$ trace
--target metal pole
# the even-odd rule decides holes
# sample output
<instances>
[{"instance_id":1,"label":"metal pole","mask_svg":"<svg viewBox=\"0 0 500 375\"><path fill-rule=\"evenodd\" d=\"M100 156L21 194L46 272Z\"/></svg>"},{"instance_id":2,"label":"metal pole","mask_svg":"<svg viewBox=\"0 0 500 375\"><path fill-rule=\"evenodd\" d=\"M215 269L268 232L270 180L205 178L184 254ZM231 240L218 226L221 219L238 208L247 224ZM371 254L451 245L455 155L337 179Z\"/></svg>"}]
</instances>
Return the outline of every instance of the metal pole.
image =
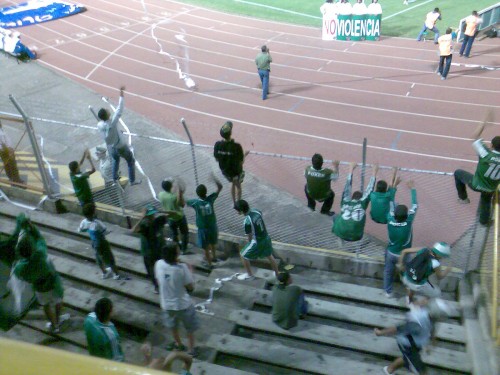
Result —
<instances>
[{"instance_id":1,"label":"metal pole","mask_svg":"<svg viewBox=\"0 0 500 375\"><path fill-rule=\"evenodd\" d=\"M199 184L196 159L194 145L192 138L184 118L181 118L181 123L183 126L186 132L191 146L191 150L193 162L196 186L200 185Z\"/></svg>"},{"instance_id":2,"label":"metal pole","mask_svg":"<svg viewBox=\"0 0 500 375\"><path fill-rule=\"evenodd\" d=\"M43 185L48 197L51 199L54 198L54 195L51 188L50 181L48 177L47 172L44 165L41 153L39 148L31 121L28 116L17 101L13 96L14 95L9 95L9 98L19 112L23 118L30 140L37 163L40 173Z\"/></svg>"},{"instance_id":3,"label":"metal pole","mask_svg":"<svg viewBox=\"0 0 500 375\"><path fill-rule=\"evenodd\" d=\"M366 164L367 144L367 138L364 138L363 140L362 155L362 159L361 178L361 187L360 189L362 193L364 191L365 181Z\"/></svg>"},{"instance_id":4,"label":"metal pole","mask_svg":"<svg viewBox=\"0 0 500 375\"><path fill-rule=\"evenodd\" d=\"M494 205L495 203L494 216L494 233L493 256L493 283L492 287L491 322L491 334L492 338L497 338L497 324L498 302L498 239L499 225L498 221L499 217L498 196L498 189L495 193L495 198Z\"/></svg>"}]
</instances>

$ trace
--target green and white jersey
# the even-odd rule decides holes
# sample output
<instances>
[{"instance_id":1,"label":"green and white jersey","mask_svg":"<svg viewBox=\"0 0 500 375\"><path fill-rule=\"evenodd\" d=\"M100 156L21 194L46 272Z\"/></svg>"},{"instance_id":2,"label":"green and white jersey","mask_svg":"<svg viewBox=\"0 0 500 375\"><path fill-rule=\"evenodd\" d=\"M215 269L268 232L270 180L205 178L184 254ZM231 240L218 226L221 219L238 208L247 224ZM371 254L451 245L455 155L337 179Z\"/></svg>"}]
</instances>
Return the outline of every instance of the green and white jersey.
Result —
<instances>
[{"instance_id":1,"label":"green and white jersey","mask_svg":"<svg viewBox=\"0 0 500 375\"><path fill-rule=\"evenodd\" d=\"M370 215L373 221L383 224L387 224L387 216L389 212L390 208L390 202L394 200L396 192L396 188L392 187L385 192L371 192L370 197L371 206Z\"/></svg>"},{"instance_id":2,"label":"green and white jersey","mask_svg":"<svg viewBox=\"0 0 500 375\"><path fill-rule=\"evenodd\" d=\"M319 170L316 169L312 166L308 166L305 170L304 174L306 179L307 187L307 191L310 197L318 201L322 201L326 199L331 189L330 185L331 181L335 181L338 177L338 173L328 168L323 168Z\"/></svg>"},{"instance_id":3,"label":"green and white jersey","mask_svg":"<svg viewBox=\"0 0 500 375\"><path fill-rule=\"evenodd\" d=\"M411 206L408 212L408 216L406 220L402 222L397 222L394 215L395 205L394 201L390 201L390 210L387 217L388 237L389 240L387 250L394 254L399 256L403 250L412 246L412 226L418 207L416 189L411 189Z\"/></svg>"},{"instance_id":4,"label":"green and white jersey","mask_svg":"<svg viewBox=\"0 0 500 375\"><path fill-rule=\"evenodd\" d=\"M336 217L332 230L338 237L348 241L356 241L361 239L363 235L366 218L366 210L370 201L369 196L373 189L375 182L375 177L372 176L366 189L362 197L358 200L352 200L352 174L350 174L347 179L342 198L340 215Z\"/></svg>"},{"instance_id":5,"label":"green and white jersey","mask_svg":"<svg viewBox=\"0 0 500 375\"><path fill-rule=\"evenodd\" d=\"M474 190L488 192L494 192L497 188L500 182L500 153L496 151L488 149L483 143L482 139L478 139L473 144L473 148L479 157L479 161L471 185Z\"/></svg>"},{"instance_id":6,"label":"green and white jersey","mask_svg":"<svg viewBox=\"0 0 500 375\"><path fill-rule=\"evenodd\" d=\"M196 226L200 229L212 228L217 225L216 215L214 209L214 203L217 198L219 194L216 192L210 195L204 199L197 198L188 200L186 204L194 209L196 214Z\"/></svg>"},{"instance_id":7,"label":"green and white jersey","mask_svg":"<svg viewBox=\"0 0 500 375\"><path fill-rule=\"evenodd\" d=\"M119 335L113 323L111 322L105 324L100 322L94 312L88 314L84 322L84 330L87 338L89 355L97 357L104 358L116 361L123 362L124 358Z\"/></svg>"},{"instance_id":8,"label":"green and white jersey","mask_svg":"<svg viewBox=\"0 0 500 375\"><path fill-rule=\"evenodd\" d=\"M267 230L264 223L261 211L254 209L250 209L245 217L244 222L244 229L246 234L253 234L254 239L257 241L265 239L268 235Z\"/></svg>"}]
</instances>

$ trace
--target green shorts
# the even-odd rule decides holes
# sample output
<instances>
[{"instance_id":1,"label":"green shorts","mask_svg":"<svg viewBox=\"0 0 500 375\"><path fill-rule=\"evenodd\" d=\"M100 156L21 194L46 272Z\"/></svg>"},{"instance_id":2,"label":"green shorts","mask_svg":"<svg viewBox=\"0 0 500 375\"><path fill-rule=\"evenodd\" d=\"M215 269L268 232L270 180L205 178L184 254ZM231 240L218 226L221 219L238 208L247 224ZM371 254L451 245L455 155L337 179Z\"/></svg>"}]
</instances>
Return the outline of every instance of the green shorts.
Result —
<instances>
[{"instance_id":1,"label":"green shorts","mask_svg":"<svg viewBox=\"0 0 500 375\"><path fill-rule=\"evenodd\" d=\"M203 249L205 249L210 245L216 245L218 240L218 231L217 226L212 226L208 228L206 228L198 229L198 242L199 246Z\"/></svg>"},{"instance_id":2,"label":"green shorts","mask_svg":"<svg viewBox=\"0 0 500 375\"><path fill-rule=\"evenodd\" d=\"M271 256L273 251L271 239L268 235L266 238L256 240L254 239L245 245L240 252L240 254L243 258L251 260L267 257Z\"/></svg>"}]
</instances>

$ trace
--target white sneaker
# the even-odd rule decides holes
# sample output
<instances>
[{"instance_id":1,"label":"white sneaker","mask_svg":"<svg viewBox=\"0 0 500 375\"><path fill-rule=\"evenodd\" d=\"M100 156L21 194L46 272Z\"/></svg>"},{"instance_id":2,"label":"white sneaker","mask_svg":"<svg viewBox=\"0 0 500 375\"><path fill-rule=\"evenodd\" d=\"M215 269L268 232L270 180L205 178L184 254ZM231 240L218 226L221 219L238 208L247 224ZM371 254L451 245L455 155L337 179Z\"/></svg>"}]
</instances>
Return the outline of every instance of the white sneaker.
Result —
<instances>
[{"instance_id":1,"label":"white sneaker","mask_svg":"<svg viewBox=\"0 0 500 375\"><path fill-rule=\"evenodd\" d=\"M252 280L256 278L252 275L247 274L249 273L244 273L237 276L238 281L239 280L242 281L248 280Z\"/></svg>"},{"instance_id":2,"label":"white sneaker","mask_svg":"<svg viewBox=\"0 0 500 375\"><path fill-rule=\"evenodd\" d=\"M393 293L385 293L385 297L388 298L393 298Z\"/></svg>"},{"instance_id":3,"label":"white sneaker","mask_svg":"<svg viewBox=\"0 0 500 375\"><path fill-rule=\"evenodd\" d=\"M384 374L387 375L393 375L388 371L388 367L390 366L385 366L384 368L383 366L383 370L382 368Z\"/></svg>"},{"instance_id":4,"label":"white sneaker","mask_svg":"<svg viewBox=\"0 0 500 375\"><path fill-rule=\"evenodd\" d=\"M106 268L106 273L105 271L102 275L102 279L107 279L113 276L113 272L111 268Z\"/></svg>"},{"instance_id":5,"label":"white sneaker","mask_svg":"<svg viewBox=\"0 0 500 375\"><path fill-rule=\"evenodd\" d=\"M470 199L469 198L463 199L458 198L458 203L463 204L468 204L470 203Z\"/></svg>"}]
</instances>

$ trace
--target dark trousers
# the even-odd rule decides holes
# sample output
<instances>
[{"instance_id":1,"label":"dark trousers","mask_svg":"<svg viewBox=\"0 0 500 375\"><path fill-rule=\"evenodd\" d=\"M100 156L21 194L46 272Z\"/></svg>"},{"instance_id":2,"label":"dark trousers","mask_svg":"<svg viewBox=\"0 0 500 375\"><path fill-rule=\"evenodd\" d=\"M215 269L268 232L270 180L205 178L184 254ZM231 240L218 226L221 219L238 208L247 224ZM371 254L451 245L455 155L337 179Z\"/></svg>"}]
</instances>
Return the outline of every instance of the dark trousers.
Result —
<instances>
[{"instance_id":1,"label":"dark trousers","mask_svg":"<svg viewBox=\"0 0 500 375\"><path fill-rule=\"evenodd\" d=\"M126 160L128 167L129 180L131 184L135 182L135 159L132 152L128 146L126 145L119 147L110 147L109 149L112 159L112 172L114 181L118 180L118 175L120 160L120 158L124 158Z\"/></svg>"},{"instance_id":2,"label":"dark trousers","mask_svg":"<svg viewBox=\"0 0 500 375\"><path fill-rule=\"evenodd\" d=\"M452 60L452 54L451 54L447 56L440 56L439 66L438 71L441 75L441 76L446 78L449 72Z\"/></svg>"},{"instance_id":3,"label":"dark trousers","mask_svg":"<svg viewBox=\"0 0 500 375\"><path fill-rule=\"evenodd\" d=\"M473 42L474 42L475 36L469 36L464 34L464 37L462 45L459 53L461 57L463 55L465 55L467 57L469 57Z\"/></svg>"},{"instance_id":4,"label":"dark trousers","mask_svg":"<svg viewBox=\"0 0 500 375\"><path fill-rule=\"evenodd\" d=\"M189 240L189 231L186 217L184 215L182 219L177 221L169 220L169 226L173 236L173 240L178 243L179 241L178 232L180 232L182 237L182 243L180 247L182 253L184 253L187 249L188 244Z\"/></svg>"},{"instance_id":5,"label":"dark trousers","mask_svg":"<svg viewBox=\"0 0 500 375\"><path fill-rule=\"evenodd\" d=\"M321 213L329 213L334 202L335 193L331 190L330 191L330 192L326 199L323 202L322 208L321 209ZM307 190L307 186L306 184L304 190L308 203L308 207L313 210L315 210L316 204L316 200L309 195Z\"/></svg>"},{"instance_id":6,"label":"dark trousers","mask_svg":"<svg viewBox=\"0 0 500 375\"><path fill-rule=\"evenodd\" d=\"M156 261L160 259L158 256L154 255L145 255L144 258L144 263L148 276L153 283L155 289L158 289L158 283L155 277L154 272L154 266L156 262Z\"/></svg>"},{"instance_id":7,"label":"dark trousers","mask_svg":"<svg viewBox=\"0 0 500 375\"><path fill-rule=\"evenodd\" d=\"M472 190L471 183L473 178L472 174L464 170L459 169L454 172L455 183L458 195L461 200L464 200L468 198L466 187L469 186ZM494 192L486 192L478 191L481 193L479 209L479 222L484 225L488 224L490 220L491 212L491 203Z\"/></svg>"}]
</instances>

